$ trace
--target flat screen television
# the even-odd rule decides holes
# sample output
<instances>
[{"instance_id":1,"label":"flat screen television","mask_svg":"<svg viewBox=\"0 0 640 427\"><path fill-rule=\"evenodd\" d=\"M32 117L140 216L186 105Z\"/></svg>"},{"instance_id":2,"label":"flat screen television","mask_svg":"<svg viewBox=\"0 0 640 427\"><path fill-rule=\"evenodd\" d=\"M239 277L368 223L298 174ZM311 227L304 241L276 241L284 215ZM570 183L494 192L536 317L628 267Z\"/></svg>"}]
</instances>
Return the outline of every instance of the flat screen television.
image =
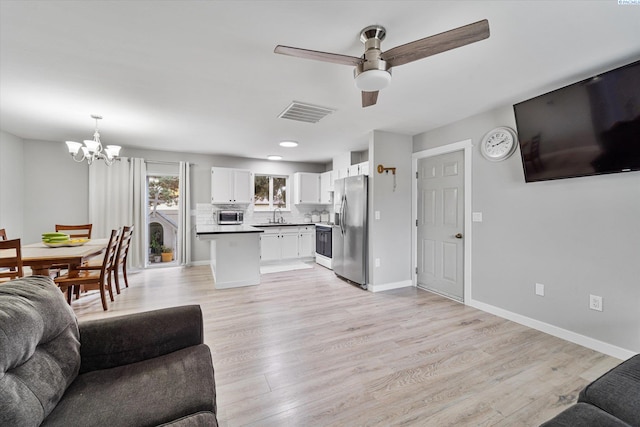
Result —
<instances>
[{"instance_id":1,"label":"flat screen television","mask_svg":"<svg viewBox=\"0 0 640 427\"><path fill-rule=\"evenodd\" d=\"M529 182L640 170L640 60L622 67L592 77L514 105L514 109L525 179Z\"/></svg>"}]
</instances>

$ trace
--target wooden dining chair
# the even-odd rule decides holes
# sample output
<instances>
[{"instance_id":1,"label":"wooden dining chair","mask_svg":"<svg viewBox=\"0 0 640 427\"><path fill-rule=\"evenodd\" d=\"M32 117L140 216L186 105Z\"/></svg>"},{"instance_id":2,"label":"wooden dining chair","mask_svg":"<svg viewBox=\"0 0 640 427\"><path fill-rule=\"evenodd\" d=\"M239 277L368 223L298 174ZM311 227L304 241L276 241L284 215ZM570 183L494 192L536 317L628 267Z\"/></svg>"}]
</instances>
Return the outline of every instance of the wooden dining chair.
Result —
<instances>
[{"instance_id":1,"label":"wooden dining chair","mask_svg":"<svg viewBox=\"0 0 640 427\"><path fill-rule=\"evenodd\" d=\"M4 228L0 229L0 241L4 241L8 239L7 238L6 232Z\"/></svg>"},{"instance_id":2,"label":"wooden dining chair","mask_svg":"<svg viewBox=\"0 0 640 427\"><path fill-rule=\"evenodd\" d=\"M121 235L118 247L112 269L114 276L117 295L120 294L119 271L121 266L125 285L128 289L127 267L126 264L130 245L134 227L133 225L129 226L124 226Z\"/></svg>"},{"instance_id":3,"label":"wooden dining chair","mask_svg":"<svg viewBox=\"0 0 640 427\"><path fill-rule=\"evenodd\" d=\"M128 285L127 269L126 264L134 226L124 226L120 235L120 238L112 267L108 279L111 283L112 274L114 276L115 286L117 294L120 294L120 285L119 276L120 266L122 266L122 271L126 287L130 287ZM102 263L102 259L92 259L83 265L83 268L88 270L93 269L99 269ZM79 297L77 291L75 296Z\"/></svg>"},{"instance_id":4,"label":"wooden dining chair","mask_svg":"<svg viewBox=\"0 0 640 427\"><path fill-rule=\"evenodd\" d=\"M85 238L90 239L92 230L92 224L69 225L59 224L55 224L55 232L64 232L69 235L69 238L72 239ZM50 269L50 275L54 277L60 276L64 270L68 269L68 265L53 265Z\"/></svg>"},{"instance_id":5,"label":"wooden dining chair","mask_svg":"<svg viewBox=\"0 0 640 427\"><path fill-rule=\"evenodd\" d=\"M2 261L2 267L0 270L0 282L12 280L19 277L23 277L23 266L21 254L21 239L13 239L11 240L0 240L0 250L7 251L8 253L3 254Z\"/></svg>"},{"instance_id":6,"label":"wooden dining chair","mask_svg":"<svg viewBox=\"0 0 640 427\"><path fill-rule=\"evenodd\" d=\"M71 239L84 238L91 239L92 224L73 225L69 225L55 224L55 232L64 232L68 234Z\"/></svg>"},{"instance_id":7,"label":"wooden dining chair","mask_svg":"<svg viewBox=\"0 0 640 427\"><path fill-rule=\"evenodd\" d=\"M113 292L109 278L117 249L120 235L120 229L113 229L104 255L102 264L99 269L81 266L75 271L70 271L66 274L54 279L55 282L66 295L68 304L70 304L74 287L82 286L86 290L99 290L103 309L108 311L108 305L106 297L108 291L111 302L114 302ZM77 273L77 276L72 274Z\"/></svg>"}]
</instances>

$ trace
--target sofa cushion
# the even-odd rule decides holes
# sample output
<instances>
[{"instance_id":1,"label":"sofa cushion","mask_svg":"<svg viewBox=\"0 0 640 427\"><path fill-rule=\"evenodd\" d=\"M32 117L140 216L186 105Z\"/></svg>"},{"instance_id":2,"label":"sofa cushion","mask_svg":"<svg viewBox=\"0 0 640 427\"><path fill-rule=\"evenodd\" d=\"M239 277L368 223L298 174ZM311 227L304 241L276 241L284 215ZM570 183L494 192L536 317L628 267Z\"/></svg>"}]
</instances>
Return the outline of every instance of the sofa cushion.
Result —
<instances>
[{"instance_id":1,"label":"sofa cushion","mask_svg":"<svg viewBox=\"0 0 640 427\"><path fill-rule=\"evenodd\" d=\"M44 422L42 426L141 426L154 426L171 422L198 412L207 412L211 414L211 419L215 419L215 388L211 355L208 346L201 344L148 360L112 368L87 372L78 376L56 408Z\"/></svg>"},{"instance_id":2,"label":"sofa cushion","mask_svg":"<svg viewBox=\"0 0 640 427\"><path fill-rule=\"evenodd\" d=\"M640 426L640 355L636 355L612 369L590 384L586 388L582 390L579 396L578 401L592 404L633 426Z\"/></svg>"},{"instance_id":3,"label":"sofa cushion","mask_svg":"<svg viewBox=\"0 0 640 427\"><path fill-rule=\"evenodd\" d=\"M627 424L604 411L592 405L585 403L577 403L562 412L552 419L542 424L540 427L574 427L581 426L614 427L631 427Z\"/></svg>"},{"instance_id":4,"label":"sofa cushion","mask_svg":"<svg viewBox=\"0 0 640 427\"><path fill-rule=\"evenodd\" d=\"M54 408L67 388L77 376L80 367L79 338L78 326L73 312L60 291L50 278L42 276L32 276L0 284L0 425L38 426Z\"/></svg>"}]
</instances>

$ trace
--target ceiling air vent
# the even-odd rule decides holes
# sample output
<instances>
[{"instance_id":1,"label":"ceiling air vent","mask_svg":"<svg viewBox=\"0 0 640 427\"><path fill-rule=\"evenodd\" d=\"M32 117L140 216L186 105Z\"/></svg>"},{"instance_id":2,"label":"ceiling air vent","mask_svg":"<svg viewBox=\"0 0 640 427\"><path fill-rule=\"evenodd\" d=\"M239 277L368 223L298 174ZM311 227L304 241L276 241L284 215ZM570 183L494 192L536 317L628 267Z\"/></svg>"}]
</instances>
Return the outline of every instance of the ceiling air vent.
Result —
<instances>
[{"instance_id":1,"label":"ceiling air vent","mask_svg":"<svg viewBox=\"0 0 640 427\"><path fill-rule=\"evenodd\" d=\"M301 103L296 101L294 101L277 117L310 123L316 123L323 118L336 110L334 110L329 108L308 104Z\"/></svg>"}]
</instances>

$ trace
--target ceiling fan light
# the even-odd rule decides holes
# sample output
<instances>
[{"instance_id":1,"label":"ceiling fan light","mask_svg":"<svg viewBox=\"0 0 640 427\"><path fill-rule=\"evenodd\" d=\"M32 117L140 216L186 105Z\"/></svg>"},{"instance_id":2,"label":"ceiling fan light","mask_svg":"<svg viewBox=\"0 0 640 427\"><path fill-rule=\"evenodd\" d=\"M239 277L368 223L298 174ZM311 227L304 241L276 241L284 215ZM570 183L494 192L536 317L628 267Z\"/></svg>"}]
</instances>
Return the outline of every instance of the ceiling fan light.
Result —
<instances>
[{"instance_id":1,"label":"ceiling fan light","mask_svg":"<svg viewBox=\"0 0 640 427\"><path fill-rule=\"evenodd\" d=\"M278 155L268 155L267 158L268 160L277 161L282 160L282 156Z\"/></svg>"},{"instance_id":2,"label":"ceiling fan light","mask_svg":"<svg viewBox=\"0 0 640 427\"><path fill-rule=\"evenodd\" d=\"M387 87L391 80L391 74L387 71L376 69L360 72L355 78L355 84L358 89L365 92L373 92L378 91Z\"/></svg>"}]
</instances>

